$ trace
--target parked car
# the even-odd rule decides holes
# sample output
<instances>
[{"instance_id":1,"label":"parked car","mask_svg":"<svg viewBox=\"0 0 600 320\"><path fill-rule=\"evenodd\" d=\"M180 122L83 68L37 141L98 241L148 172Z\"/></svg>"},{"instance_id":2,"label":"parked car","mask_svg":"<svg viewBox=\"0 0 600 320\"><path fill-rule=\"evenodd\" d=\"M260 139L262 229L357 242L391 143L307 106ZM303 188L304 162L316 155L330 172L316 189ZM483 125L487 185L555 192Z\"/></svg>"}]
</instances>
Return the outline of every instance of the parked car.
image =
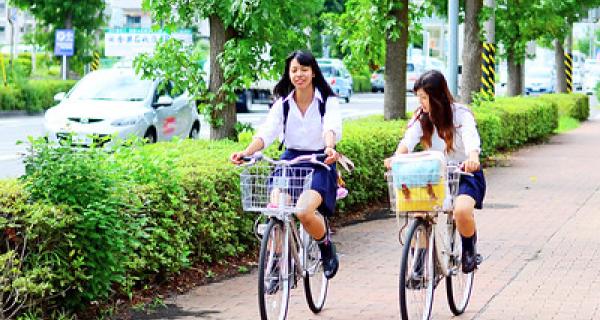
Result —
<instances>
[{"instance_id":1,"label":"parked car","mask_svg":"<svg viewBox=\"0 0 600 320\"><path fill-rule=\"evenodd\" d=\"M551 93L555 91L554 85L555 83L555 74L551 66L544 67L526 68L525 73L525 91L526 95L540 93Z\"/></svg>"},{"instance_id":2,"label":"parked car","mask_svg":"<svg viewBox=\"0 0 600 320\"><path fill-rule=\"evenodd\" d=\"M407 92L412 92L414 87L414 84L421 75L425 70L421 67L423 66L412 61L407 61L407 75L406 88Z\"/></svg>"},{"instance_id":3,"label":"parked car","mask_svg":"<svg viewBox=\"0 0 600 320\"><path fill-rule=\"evenodd\" d=\"M385 85L384 78L384 73L385 69L384 68L380 68L380 69L375 71L371 76L371 84L372 92L384 92L384 83Z\"/></svg>"},{"instance_id":4,"label":"parked car","mask_svg":"<svg viewBox=\"0 0 600 320\"><path fill-rule=\"evenodd\" d=\"M171 82L163 82L164 86L159 86L160 80L143 80L130 68L116 68L91 72L83 78L67 93L62 92L55 95L54 99L60 103L45 112L44 127L49 141L57 142L68 140L70 135L74 145L85 146L95 143L102 145L113 143L115 139L126 139L132 136L144 137L150 142L164 141L176 137L198 138L200 130L199 116L194 102L190 100L187 93L175 94Z\"/></svg>"},{"instance_id":5,"label":"parked car","mask_svg":"<svg viewBox=\"0 0 600 320\"><path fill-rule=\"evenodd\" d=\"M319 58L317 62L326 80L332 88L339 98L343 98L348 103L352 95L352 91L353 81L351 76L347 69L341 60L337 59L331 59Z\"/></svg>"}]
</instances>

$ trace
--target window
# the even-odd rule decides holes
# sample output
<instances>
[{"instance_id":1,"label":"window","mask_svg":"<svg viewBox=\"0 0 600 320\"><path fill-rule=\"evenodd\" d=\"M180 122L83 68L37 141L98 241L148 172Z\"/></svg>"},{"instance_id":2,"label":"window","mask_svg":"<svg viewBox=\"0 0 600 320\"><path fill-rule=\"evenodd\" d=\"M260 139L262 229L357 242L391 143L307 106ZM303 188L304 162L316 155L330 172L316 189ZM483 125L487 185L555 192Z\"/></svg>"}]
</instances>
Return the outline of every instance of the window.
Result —
<instances>
[{"instance_id":1,"label":"window","mask_svg":"<svg viewBox=\"0 0 600 320\"><path fill-rule=\"evenodd\" d=\"M126 26L131 27L139 27L141 24L141 16L134 16L126 15Z\"/></svg>"}]
</instances>

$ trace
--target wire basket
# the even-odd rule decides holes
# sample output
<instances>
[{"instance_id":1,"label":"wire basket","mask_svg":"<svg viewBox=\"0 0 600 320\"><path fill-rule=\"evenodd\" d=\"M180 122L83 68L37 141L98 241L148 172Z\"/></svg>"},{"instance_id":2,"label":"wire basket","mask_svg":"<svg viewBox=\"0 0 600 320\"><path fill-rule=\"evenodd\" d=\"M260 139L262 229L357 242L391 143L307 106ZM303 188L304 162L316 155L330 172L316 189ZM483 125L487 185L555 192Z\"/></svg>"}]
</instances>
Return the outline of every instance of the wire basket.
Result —
<instances>
[{"instance_id":1,"label":"wire basket","mask_svg":"<svg viewBox=\"0 0 600 320\"><path fill-rule=\"evenodd\" d=\"M240 179L242 206L244 211L255 212L271 212L282 211L295 213L303 209L296 207L296 203L299 197L305 190L309 190L311 186L314 169L310 167L259 165L248 166L241 174Z\"/></svg>"},{"instance_id":2,"label":"wire basket","mask_svg":"<svg viewBox=\"0 0 600 320\"><path fill-rule=\"evenodd\" d=\"M448 165L445 172L437 179L431 179L431 174L419 175L394 175L390 172L386 173L391 210L397 213L409 213L439 211L451 211L453 207L453 200L458 192L460 173L460 169L455 165ZM413 181L436 181L423 185L415 185Z\"/></svg>"}]
</instances>

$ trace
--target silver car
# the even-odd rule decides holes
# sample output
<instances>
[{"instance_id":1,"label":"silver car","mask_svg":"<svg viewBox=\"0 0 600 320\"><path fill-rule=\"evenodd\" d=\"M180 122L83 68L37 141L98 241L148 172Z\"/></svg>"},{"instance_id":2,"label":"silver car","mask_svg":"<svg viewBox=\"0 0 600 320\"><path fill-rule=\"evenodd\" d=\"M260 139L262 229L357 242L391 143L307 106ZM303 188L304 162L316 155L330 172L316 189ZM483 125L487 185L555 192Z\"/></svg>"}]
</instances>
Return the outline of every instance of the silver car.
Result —
<instances>
[{"instance_id":1,"label":"silver car","mask_svg":"<svg viewBox=\"0 0 600 320\"><path fill-rule=\"evenodd\" d=\"M45 112L44 127L49 140L53 142L70 139L73 145L87 146L93 143L102 144L112 144L115 139L126 139L132 136L142 137L152 142L169 140L174 137L182 137L199 138L200 122L195 103L189 99L187 93L175 94L170 83L166 82L161 87L158 80L143 80L130 68L92 71L78 82L67 95L63 92L56 94L55 99L61 103Z\"/></svg>"}]
</instances>

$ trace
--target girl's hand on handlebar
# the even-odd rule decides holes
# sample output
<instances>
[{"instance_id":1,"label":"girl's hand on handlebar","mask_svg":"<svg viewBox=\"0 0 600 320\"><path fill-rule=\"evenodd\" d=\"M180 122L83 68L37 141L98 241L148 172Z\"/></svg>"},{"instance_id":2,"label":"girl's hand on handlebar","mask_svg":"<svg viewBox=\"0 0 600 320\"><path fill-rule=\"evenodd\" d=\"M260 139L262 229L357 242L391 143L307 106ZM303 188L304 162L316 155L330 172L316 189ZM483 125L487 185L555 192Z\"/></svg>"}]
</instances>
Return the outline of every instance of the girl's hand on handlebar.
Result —
<instances>
[{"instance_id":1,"label":"girl's hand on handlebar","mask_svg":"<svg viewBox=\"0 0 600 320\"><path fill-rule=\"evenodd\" d=\"M389 158L384 159L384 165L387 171L391 170L391 164L393 157L389 157Z\"/></svg>"},{"instance_id":2,"label":"girl's hand on handlebar","mask_svg":"<svg viewBox=\"0 0 600 320\"><path fill-rule=\"evenodd\" d=\"M247 156L243 151L242 152L238 152L232 153L230 157L230 161L234 164L238 165L244 163L243 158Z\"/></svg>"},{"instance_id":3,"label":"girl's hand on handlebar","mask_svg":"<svg viewBox=\"0 0 600 320\"><path fill-rule=\"evenodd\" d=\"M469 159L465 161L464 161L462 165L462 169L466 172L471 173L479 170L480 166L479 160L475 160Z\"/></svg>"},{"instance_id":4,"label":"girl's hand on handlebar","mask_svg":"<svg viewBox=\"0 0 600 320\"><path fill-rule=\"evenodd\" d=\"M325 148L324 152L327 156L327 157L324 161L325 164L330 165L334 163L338 160L339 155L335 149L330 147L326 147L328 148Z\"/></svg>"}]
</instances>

